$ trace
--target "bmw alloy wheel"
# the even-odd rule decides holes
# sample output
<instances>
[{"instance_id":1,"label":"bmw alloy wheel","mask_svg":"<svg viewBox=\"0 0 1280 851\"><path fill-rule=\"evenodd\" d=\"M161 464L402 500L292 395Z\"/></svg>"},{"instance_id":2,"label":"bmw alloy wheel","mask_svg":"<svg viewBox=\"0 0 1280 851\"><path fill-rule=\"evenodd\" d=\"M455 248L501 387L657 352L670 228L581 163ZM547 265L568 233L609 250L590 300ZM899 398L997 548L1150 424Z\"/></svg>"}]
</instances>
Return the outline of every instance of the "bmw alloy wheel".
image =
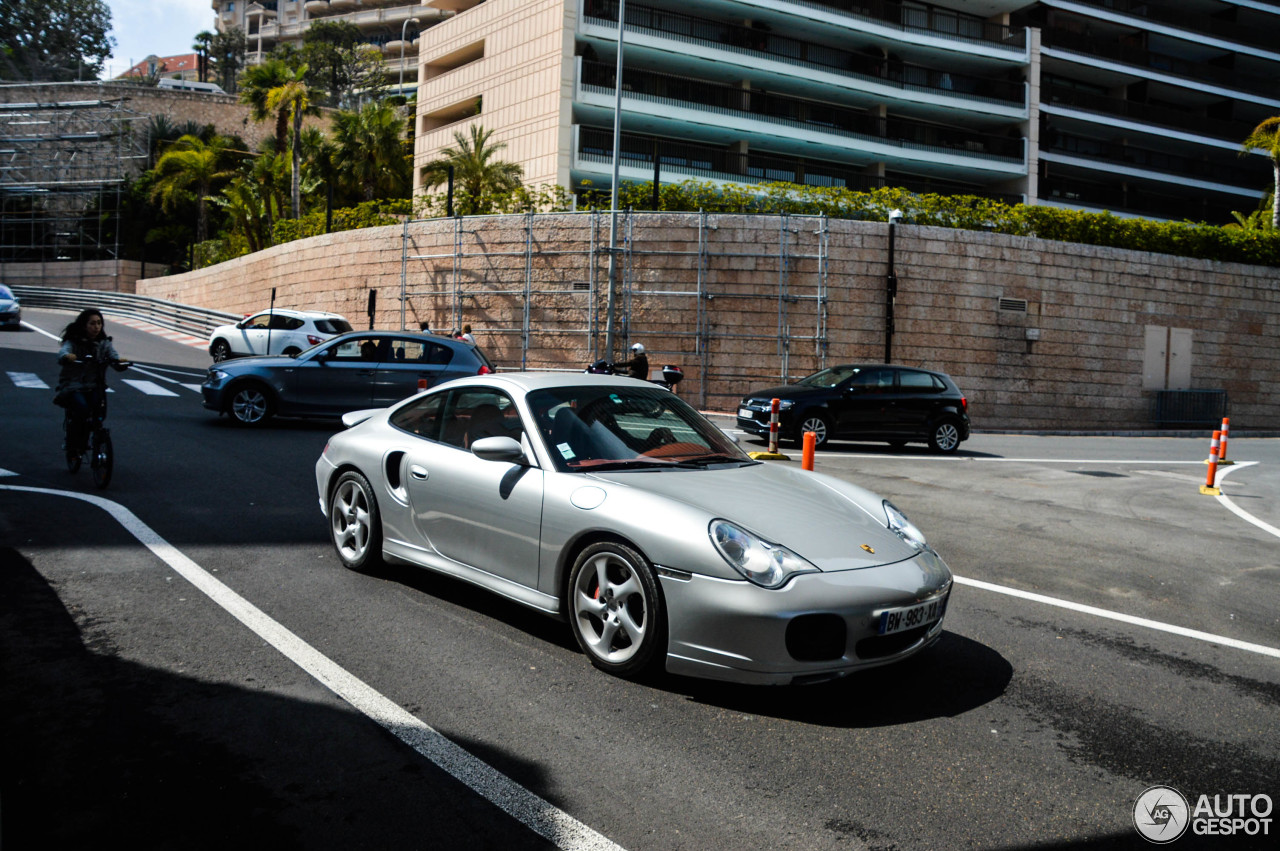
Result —
<instances>
[{"instance_id":1,"label":"bmw alloy wheel","mask_svg":"<svg viewBox=\"0 0 1280 851\"><path fill-rule=\"evenodd\" d=\"M234 419L238 422L245 425L258 425L265 421L270 415L270 400L263 389L257 386L249 385L236 390L232 397L231 404L231 412Z\"/></svg>"}]
</instances>

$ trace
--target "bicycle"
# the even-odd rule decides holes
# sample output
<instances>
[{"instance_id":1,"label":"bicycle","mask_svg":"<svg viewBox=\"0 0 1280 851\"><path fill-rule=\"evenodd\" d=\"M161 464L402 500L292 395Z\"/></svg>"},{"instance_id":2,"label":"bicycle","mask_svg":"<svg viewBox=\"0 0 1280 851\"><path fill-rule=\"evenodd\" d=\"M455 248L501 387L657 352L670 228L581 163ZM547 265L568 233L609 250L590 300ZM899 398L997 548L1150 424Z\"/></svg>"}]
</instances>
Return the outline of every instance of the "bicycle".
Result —
<instances>
[{"instance_id":1,"label":"bicycle","mask_svg":"<svg viewBox=\"0 0 1280 851\"><path fill-rule=\"evenodd\" d=\"M110 432L104 425L107 412L107 393L106 370L109 365L121 371L134 365L129 361L98 362L90 356L83 360L96 366L97 402L86 423L87 432L86 447L73 447L69 439L72 418L69 410L64 413L63 427L66 463L70 473L76 473L82 465L85 453L89 455L94 484L99 488L106 488L110 482L113 474L114 458Z\"/></svg>"}]
</instances>

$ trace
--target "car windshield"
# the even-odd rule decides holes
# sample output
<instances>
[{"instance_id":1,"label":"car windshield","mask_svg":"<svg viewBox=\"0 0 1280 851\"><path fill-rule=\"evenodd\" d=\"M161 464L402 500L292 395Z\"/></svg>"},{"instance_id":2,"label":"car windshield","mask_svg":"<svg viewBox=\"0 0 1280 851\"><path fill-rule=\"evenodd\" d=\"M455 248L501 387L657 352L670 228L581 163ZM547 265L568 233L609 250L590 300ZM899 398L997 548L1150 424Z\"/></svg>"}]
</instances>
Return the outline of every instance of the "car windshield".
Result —
<instances>
[{"instance_id":1,"label":"car windshield","mask_svg":"<svg viewBox=\"0 0 1280 851\"><path fill-rule=\"evenodd\" d=\"M8 287L4 285L0 285L0 298L10 299L14 298L12 291Z\"/></svg>"},{"instance_id":2,"label":"car windshield","mask_svg":"<svg viewBox=\"0 0 1280 851\"><path fill-rule=\"evenodd\" d=\"M819 371L800 380L798 384L805 386L826 388L835 387L842 383L860 371L860 367L846 366L838 366Z\"/></svg>"},{"instance_id":3,"label":"car windshield","mask_svg":"<svg viewBox=\"0 0 1280 851\"><path fill-rule=\"evenodd\" d=\"M559 471L599 472L609 470L644 470L702 468L712 465L754 463L724 432L671 392L655 387L580 385L532 391L526 398L551 456Z\"/></svg>"}]
</instances>

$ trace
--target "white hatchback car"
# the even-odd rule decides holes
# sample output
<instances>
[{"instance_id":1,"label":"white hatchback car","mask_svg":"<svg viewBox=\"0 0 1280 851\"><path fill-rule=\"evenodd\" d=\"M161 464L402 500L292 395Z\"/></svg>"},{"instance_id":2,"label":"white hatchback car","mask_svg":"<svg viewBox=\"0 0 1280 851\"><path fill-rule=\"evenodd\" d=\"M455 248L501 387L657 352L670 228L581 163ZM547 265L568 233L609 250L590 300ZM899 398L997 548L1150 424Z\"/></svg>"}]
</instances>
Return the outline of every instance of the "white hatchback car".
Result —
<instances>
[{"instance_id":1,"label":"white hatchback car","mask_svg":"<svg viewBox=\"0 0 1280 851\"><path fill-rule=\"evenodd\" d=\"M348 320L339 314L314 311L301 311L281 308L256 313L235 324L216 327L210 336L209 351L215 363L233 357L271 354L291 356L333 337L354 330Z\"/></svg>"}]
</instances>

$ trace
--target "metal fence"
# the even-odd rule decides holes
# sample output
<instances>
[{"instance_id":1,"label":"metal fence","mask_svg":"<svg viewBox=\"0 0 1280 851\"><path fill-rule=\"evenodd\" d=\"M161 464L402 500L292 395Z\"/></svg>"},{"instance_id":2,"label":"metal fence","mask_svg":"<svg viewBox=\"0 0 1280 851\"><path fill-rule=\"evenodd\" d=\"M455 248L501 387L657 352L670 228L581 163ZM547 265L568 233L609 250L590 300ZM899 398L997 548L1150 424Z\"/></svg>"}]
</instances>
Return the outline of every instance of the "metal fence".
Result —
<instances>
[{"instance_id":1,"label":"metal fence","mask_svg":"<svg viewBox=\"0 0 1280 851\"><path fill-rule=\"evenodd\" d=\"M239 315L179 304L161 299L133 294L86 289L60 289L35 286L15 285L11 287L23 308L46 308L78 312L87 307L95 307L107 315L122 316L146 321L161 327L199 337L207 337L215 327L238 321L244 317Z\"/></svg>"}]
</instances>

